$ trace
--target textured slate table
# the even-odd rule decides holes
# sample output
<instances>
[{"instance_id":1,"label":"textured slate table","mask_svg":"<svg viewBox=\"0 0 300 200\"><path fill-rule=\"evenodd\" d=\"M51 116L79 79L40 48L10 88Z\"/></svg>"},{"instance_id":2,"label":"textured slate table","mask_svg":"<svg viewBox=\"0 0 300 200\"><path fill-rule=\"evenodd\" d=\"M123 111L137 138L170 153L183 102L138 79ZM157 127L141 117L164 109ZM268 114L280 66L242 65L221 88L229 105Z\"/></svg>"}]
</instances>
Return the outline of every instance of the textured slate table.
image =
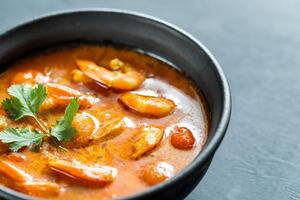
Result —
<instances>
[{"instance_id":1,"label":"textured slate table","mask_svg":"<svg viewBox=\"0 0 300 200\"><path fill-rule=\"evenodd\" d=\"M299 120L300 106L300 0L253 0L249 1L233 0L192 0L186 1L164 0L157 1L141 0L109 0L84 0L45 1L25 0L9 0L0 2L0 32L21 22L49 12L70 9L88 7L103 7L127 9L141 12L161 18L177 25L194 35L208 47L220 62L230 82L233 98L233 110L231 123L228 132L209 169L207 174L195 190L188 196L186 200L219 200L223 199L238 200L251 200L255 199L266 200L300 199L300 124Z\"/></svg>"}]
</instances>

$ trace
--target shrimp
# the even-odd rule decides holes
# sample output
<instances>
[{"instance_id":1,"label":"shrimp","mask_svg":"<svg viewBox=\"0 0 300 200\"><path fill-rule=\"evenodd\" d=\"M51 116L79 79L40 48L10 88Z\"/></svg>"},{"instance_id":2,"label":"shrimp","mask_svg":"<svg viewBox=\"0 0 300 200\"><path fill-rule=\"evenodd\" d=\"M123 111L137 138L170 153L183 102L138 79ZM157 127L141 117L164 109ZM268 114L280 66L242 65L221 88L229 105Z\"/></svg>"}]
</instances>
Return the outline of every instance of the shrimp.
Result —
<instances>
[{"instance_id":1,"label":"shrimp","mask_svg":"<svg viewBox=\"0 0 300 200\"><path fill-rule=\"evenodd\" d=\"M99 122L97 118L96 118L92 115L86 112L82 112L84 113L80 113L76 114L72 123L72 126L77 130L77 134L73 137L71 141L65 142L64 143L65 146L73 148L83 147L88 146L90 142L94 139L94 134L98 131L99 127Z\"/></svg>"},{"instance_id":2,"label":"shrimp","mask_svg":"<svg viewBox=\"0 0 300 200\"><path fill-rule=\"evenodd\" d=\"M16 184L16 189L25 193L33 196L44 197L49 197L58 195L60 191L60 186L57 184L52 182L44 181L29 181L31 182L27 182Z\"/></svg>"},{"instance_id":3,"label":"shrimp","mask_svg":"<svg viewBox=\"0 0 300 200\"><path fill-rule=\"evenodd\" d=\"M7 156L7 159L13 162L21 162L26 161L27 157L23 154L22 153L12 152L13 153L9 153Z\"/></svg>"},{"instance_id":4,"label":"shrimp","mask_svg":"<svg viewBox=\"0 0 300 200\"><path fill-rule=\"evenodd\" d=\"M15 188L16 190L27 193L27 194L37 196L43 196L41 197L57 195L59 193L60 189L59 185L58 184L45 181L34 181L32 177L31 176L20 169L19 169L9 162L2 160L0 160L0 174L8 178L8 184Z\"/></svg>"},{"instance_id":5,"label":"shrimp","mask_svg":"<svg viewBox=\"0 0 300 200\"><path fill-rule=\"evenodd\" d=\"M64 143L65 146L73 148L84 147L88 146L92 140L94 144L96 142L98 143L112 138L120 134L128 125L125 123L123 115L118 112L107 110L102 110L104 111L97 110L97 113L92 114L87 112L77 113L72 123L73 127L77 130L77 133L72 140Z\"/></svg>"},{"instance_id":6,"label":"shrimp","mask_svg":"<svg viewBox=\"0 0 300 200\"><path fill-rule=\"evenodd\" d=\"M48 83L46 86L48 96L41 106L41 110L46 110L55 108L59 106L67 106L70 102L72 98L77 97L78 97L80 105L84 107L88 107L98 102L98 99L94 97L82 94L80 91L71 88L66 86L54 83Z\"/></svg>"},{"instance_id":7,"label":"shrimp","mask_svg":"<svg viewBox=\"0 0 300 200\"><path fill-rule=\"evenodd\" d=\"M24 192L30 195L39 196L51 196L59 194L60 188L58 184L45 181L34 181L32 177L31 176L15 166L11 163L3 160L0 160L0 174L7 178L8 178L9 182L7 183L9 184L17 190Z\"/></svg>"},{"instance_id":8,"label":"shrimp","mask_svg":"<svg viewBox=\"0 0 300 200\"><path fill-rule=\"evenodd\" d=\"M105 109L101 112L95 113L101 124L99 128L99 130L96 134L95 137L97 141L101 141L109 139L118 135L124 130L127 128L127 125L124 120L124 114L117 110L114 110L117 108L112 108L110 109Z\"/></svg>"},{"instance_id":9,"label":"shrimp","mask_svg":"<svg viewBox=\"0 0 300 200\"><path fill-rule=\"evenodd\" d=\"M36 70L25 70L27 71L20 72L15 75L12 79L11 82L11 84L20 84L24 83L31 84L42 83L46 83L50 81L50 77L48 76L43 75L42 73Z\"/></svg>"},{"instance_id":10,"label":"shrimp","mask_svg":"<svg viewBox=\"0 0 300 200\"><path fill-rule=\"evenodd\" d=\"M58 173L75 179L81 182L95 184L99 186L103 186L113 181L116 176L118 172L119 171L115 168L108 166L100 165L90 166L84 165L76 161L71 162L63 160L51 160L53 161L49 161L48 166L49 164L50 169Z\"/></svg>"},{"instance_id":11,"label":"shrimp","mask_svg":"<svg viewBox=\"0 0 300 200\"><path fill-rule=\"evenodd\" d=\"M9 162L2 160L0 160L0 174L4 176L10 180L9 184L17 190L24 192L30 195L39 196L51 196L56 195L58 194L60 189L58 184L45 181L34 181L32 177L31 176L20 169L19 169Z\"/></svg>"},{"instance_id":12,"label":"shrimp","mask_svg":"<svg viewBox=\"0 0 300 200\"><path fill-rule=\"evenodd\" d=\"M113 138L120 134L127 126L125 122L122 117L122 119L113 119L104 123L100 128L100 130L96 138L97 141L101 141Z\"/></svg>"},{"instance_id":13,"label":"shrimp","mask_svg":"<svg viewBox=\"0 0 300 200\"><path fill-rule=\"evenodd\" d=\"M146 153L153 149L158 145L162 138L164 134L164 128L163 128L159 126L148 125L143 127L138 130L138 139L133 143L132 147L133 151L131 157L132 159L136 159L140 157Z\"/></svg>"},{"instance_id":14,"label":"shrimp","mask_svg":"<svg viewBox=\"0 0 300 200\"><path fill-rule=\"evenodd\" d=\"M175 103L172 100L161 97L146 96L133 93L129 92L128 92L124 94L122 94L119 98L119 100L127 107L139 113L150 116L155 117L162 117L166 116L172 112L173 112L176 107Z\"/></svg>"},{"instance_id":15,"label":"shrimp","mask_svg":"<svg viewBox=\"0 0 300 200\"><path fill-rule=\"evenodd\" d=\"M80 105L84 107L88 107L92 105L97 102L98 102L98 99L91 96L88 96L83 94L79 91L63 85L55 83L50 83L50 77L46 76L45 76L40 72L36 70L26 70L28 71L18 73L12 78L11 83L12 84L22 84L26 83L27 84L34 85L40 83L44 83L46 86L46 88L48 95L47 99L44 102L41 107L41 110L46 110L54 108L58 106L67 106L70 102L70 100L74 97L78 97Z\"/></svg>"},{"instance_id":16,"label":"shrimp","mask_svg":"<svg viewBox=\"0 0 300 200\"><path fill-rule=\"evenodd\" d=\"M24 172L20 169L19 169L9 162L2 160L0 160L0 174L4 176L13 181L20 182L24 182L32 180L32 177Z\"/></svg>"},{"instance_id":17,"label":"shrimp","mask_svg":"<svg viewBox=\"0 0 300 200\"><path fill-rule=\"evenodd\" d=\"M142 84L145 79L144 75L134 70L130 67L128 67L124 70L122 72L120 71L112 71L105 68L97 65L93 62L85 60L77 60L76 62L79 68L85 75L91 79L100 83L109 88L111 88L119 90L132 90L136 89Z\"/></svg>"},{"instance_id":18,"label":"shrimp","mask_svg":"<svg viewBox=\"0 0 300 200\"><path fill-rule=\"evenodd\" d=\"M92 111L91 111L96 118L100 121L100 124L99 129L95 135L95 139L99 142L105 140L110 139L120 134L124 130L127 128L127 123L125 119L124 113L122 112L122 108L118 105L113 105L108 107L106 104L106 106L102 106Z\"/></svg>"},{"instance_id":19,"label":"shrimp","mask_svg":"<svg viewBox=\"0 0 300 200\"><path fill-rule=\"evenodd\" d=\"M73 137L71 141L64 142L63 145L67 147L74 148L85 147L89 145L101 143L102 142L113 138L117 136L123 132L127 127L127 123L124 116L122 112L119 111L120 107L113 107L107 108L103 107L99 107L87 112L82 112L76 114L72 123L72 126L77 130L77 134Z\"/></svg>"}]
</instances>

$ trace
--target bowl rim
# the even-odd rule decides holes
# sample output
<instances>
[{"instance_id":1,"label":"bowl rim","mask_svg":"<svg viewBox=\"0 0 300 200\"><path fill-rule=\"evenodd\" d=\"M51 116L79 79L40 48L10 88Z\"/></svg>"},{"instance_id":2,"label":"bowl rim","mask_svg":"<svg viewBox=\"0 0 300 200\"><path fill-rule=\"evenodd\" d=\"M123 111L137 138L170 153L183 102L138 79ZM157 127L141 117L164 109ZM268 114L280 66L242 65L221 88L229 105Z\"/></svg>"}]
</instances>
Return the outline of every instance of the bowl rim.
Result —
<instances>
[{"instance_id":1,"label":"bowl rim","mask_svg":"<svg viewBox=\"0 0 300 200\"><path fill-rule=\"evenodd\" d=\"M0 39L5 36L17 31L27 26L30 26L53 17L60 17L66 15L85 13L107 13L119 15L124 15L141 19L141 20L161 25L171 30L176 32L186 39L193 43L196 47L201 49L209 58L213 64L214 70L218 76L217 78L221 87L223 100L222 105L221 115L213 137L211 139L197 155L193 161L179 172L173 177L157 185L150 187L143 191L117 199L128 200L133 200L142 199L143 197L150 196L154 193L158 193L163 190L170 188L174 185L184 181L187 177L192 176L192 172L198 169L205 164L206 161L210 159L216 151L224 137L230 120L232 103L231 100L231 94L229 85L224 73L219 63L206 46L199 41L192 35L173 24L147 14L144 14L139 12L122 9L108 8L82 8L80 9L69 9L52 12L34 17L22 22L20 22L15 26L9 27L0 32ZM22 199L39 199L16 191L9 188L0 186L0 196L7 197L18 197Z\"/></svg>"}]
</instances>

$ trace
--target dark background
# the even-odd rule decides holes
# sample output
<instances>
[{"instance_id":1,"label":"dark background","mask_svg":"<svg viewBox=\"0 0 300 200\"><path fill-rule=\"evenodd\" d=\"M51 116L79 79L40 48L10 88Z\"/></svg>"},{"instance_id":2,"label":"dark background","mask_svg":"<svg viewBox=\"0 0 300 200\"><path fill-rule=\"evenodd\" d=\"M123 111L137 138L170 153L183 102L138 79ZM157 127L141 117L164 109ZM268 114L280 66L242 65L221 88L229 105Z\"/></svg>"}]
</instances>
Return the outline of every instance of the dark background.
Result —
<instances>
[{"instance_id":1,"label":"dark background","mask_svg":"<svg viewBox=\"0 0 300 200\"><path fill-rule=\"evenodd\" d=\"M227 134L203 180L187 198L189 200L279 200L287 199L292 200L300 199L300 125L299 121L300 105L300 0L185 0L90 0L42 0L2 0L0 4L0 32L5 30L25 21L50 12L71 9L92 7L97 8L115 8L132 10L152 15L177 25L189 32L206 45L216 57L223 68L231 86L233 99L233 109L231 122Z\"/></svg>"}]
</instances>

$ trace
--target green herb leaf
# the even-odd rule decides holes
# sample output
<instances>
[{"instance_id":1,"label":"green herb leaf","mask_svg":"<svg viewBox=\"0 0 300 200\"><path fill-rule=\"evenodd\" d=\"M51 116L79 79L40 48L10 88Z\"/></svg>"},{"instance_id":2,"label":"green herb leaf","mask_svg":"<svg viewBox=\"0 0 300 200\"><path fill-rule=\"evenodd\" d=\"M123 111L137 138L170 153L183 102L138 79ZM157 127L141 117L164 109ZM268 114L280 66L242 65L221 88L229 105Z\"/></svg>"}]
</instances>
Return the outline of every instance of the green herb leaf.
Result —
<instances>
[{"instance_id":1,"label":"green herb leaf","mask_svg":"<svg viewBox=\"0 0 300 200\"><path fill-rule=\"evenodd\" d=\"M76 133L76 129L72 126L72 122L75 115L78 110L79 106L78 98L73 98L70 103L67 107L65 111L64 115L61 119L57 121L56 125L52 128L51 133L42 123L36 114L38 113L40 107L46 98L47 96L46 89L43 84L39 84L38 86L33 88L28 85L14 85L8 88L8 93L12 96L10 99L6 99L2 102L2 106L13 120L18 120L26 116L29 116L34 118L40 127L44 134L32 129L25 128L21 129L15 128L8 128L1 132L0 133L0 140L4 143L8 143L11 150L16 151L23 147L27 147L34 151L39 149L42 144L44 136L54 140L58 141L69 141Z\"/></svg>"},{"instance_id":2,"label":"green herb leaf","mask_svg":"<svg viewBox=\"0 0 300 200\"><path fill-rule=\"evenodd\" d=\"M73 98L71 101L71 102L67 107L65 111L64 115L56 124L53 128L51 132L51 136L55 137L58 141L68 141L76 134L76 130L73 126L72 128L72 122L74 117L78 110L79 106L78 98Z\"/></svg>"},{"instance_id":3,"label":"green herb leaf","mask_svg":"<svg viewBox=\"0 0 300 200\"><path fill-rule=\"evenodd\" d=\"M23 147L29 147L30 149L35 151L35 150L39 149L41 145L43 140L44 134L40 133L37 131L26 128L22 129L14 128L8 128L0 132L0 140L4 143L8 143L9 145L10 150L14 151L15 152L22 148Z\"/></svg>"},{"instance_id":4,"label":"green herb leaf","mask_svg":"<svg viewBox=\"0 0 300 200\"><path fill-rule=\"evenodd\" d=\"M3 108L6 110L11 118L15 120L18 120L26 116L36 117L35 115L38 111L41 105L45 99L47 95L45 87L43 84L39 84L37 87L33 88L28 85L14 85L8 88L8 92L12 97L9 99L5 99L2 103Z\"/></svg>"}]
</instances>

